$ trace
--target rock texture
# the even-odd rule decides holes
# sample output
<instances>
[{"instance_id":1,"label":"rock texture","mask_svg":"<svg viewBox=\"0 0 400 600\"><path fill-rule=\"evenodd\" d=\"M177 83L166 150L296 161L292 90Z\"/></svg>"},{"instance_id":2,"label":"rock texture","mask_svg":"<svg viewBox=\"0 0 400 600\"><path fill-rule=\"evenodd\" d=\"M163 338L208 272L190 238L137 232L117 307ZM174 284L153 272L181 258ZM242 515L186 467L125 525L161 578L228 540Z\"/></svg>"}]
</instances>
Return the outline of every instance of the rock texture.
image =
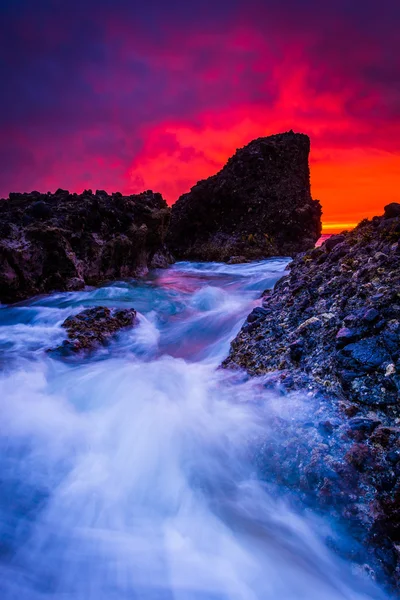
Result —
<instances>
[{"instance_id":1,"label":"rock texture","mask_svg":"<svg viewBox=\"0 0 400 600\"><path fill-rule=\"evenodd\" d=\"M361 222L352 232L331 237L323 245L297 257L290 266L290 274L278 282L272 293L266 293L261 307L255 309L235 341L225 365L243 367L253 375L278 370L287 381L287 386L294 385L330 391L359 403L370 406L399 404L400 395L400 216L391 217L393 205L389 205L384 216Z\"/></svg>"},{"instance_id":2,"label":"rock texture","mask_svg":"<svg viewBox=\"0 0 400 600\"><path fill-rule=\"evenodd\" d=\"M250 374L268 376L271 385L278 385L284 394L296 389L308 392L312 412L302 425L278 419L274 425L277 439L265 448L262 458L263 468L276 475L277 481L301 492L319 507L324 507L350 527L357 537L374 549L374 556L393 583L400 585L400 203L386 206L384 216L363 221L352 231L331 237L320 247L300 255L291 263L289 275L278 282L272 292L265 292L262 306L253 311L232 345L230 354L224 363L224 367L245 369Z\"/></svg>"},{"instance_id":3,"label":"rock texture","mask_svg":"<svg viewBox=\"0 0 400 600\"><path fill-rule=\"evenodd\" d=\"M84 310L76 315L67 318L61 326L66 329L68 335L68 339L64 341L62 345L54 350L63 354L69 354L80 353L84 351L92 351L107 344L120 331L125 328L130 327L134 324L136 317L136 311L133 309L126 309L118 310L100 306Z\"/></svg>"},{"instance_id":4,"label":"rock texture","mask_svg":"<svg viewBox=\"0 0 400 600\"><path fill-rule=\"evenodd\" d=\"M321 232L321 208L319 202L311 199L308 159L310 148L310 141L306 135L291 132L258 139L238 151L218 174L200 182L172 206L171 226L167 238L168 245L175 257L180 259L217 260L237 262L276 255L290 256L313 247Z\"/></svg>"},{"instance_id":5,"label":"rock texture","mask_svg":"<svg viewBox=\"0 0 400 600\"><path fill-rule=\"evenodd\" d=\"M301 412L298 404L290 414L291 396L282 395L282 412L286 413L284 417L279 413L268 421L270 433L258 457L259 472L267 483L273 482L293 493L293 501L304 507L308 505L314 510L331 516L353 539L352 543L343 535L346 544L342 546L333 540L333 548L354 564L359 564L367 574L398 591L400 583L400 427L396 420L378 412L366 412L344 401L333 402L326 397L304 397ZM303 416L299 421L299 411Z\"/></svg>"},{"instance_id":6,"label":"rock texture","mask_svg":"<svg viewBox=\"0 0 400 600\"><path fill-rule=\"evenodd\" d=\"M8 303L17 301L36 294L60 290L74 290L82 288L85 284L94 285L106 280L136 276L147 272L149 266L166 266L172 261L164 246L164 239L169 224L170 210L161 195L150 191L137 195L127 196L117 193L110 195L103 191L86 190L80 196L61 189L53 194L41 194L37 192L26 194L11 194L9 199L0 201L0 301Z\"/></svg>"}]
</instances>

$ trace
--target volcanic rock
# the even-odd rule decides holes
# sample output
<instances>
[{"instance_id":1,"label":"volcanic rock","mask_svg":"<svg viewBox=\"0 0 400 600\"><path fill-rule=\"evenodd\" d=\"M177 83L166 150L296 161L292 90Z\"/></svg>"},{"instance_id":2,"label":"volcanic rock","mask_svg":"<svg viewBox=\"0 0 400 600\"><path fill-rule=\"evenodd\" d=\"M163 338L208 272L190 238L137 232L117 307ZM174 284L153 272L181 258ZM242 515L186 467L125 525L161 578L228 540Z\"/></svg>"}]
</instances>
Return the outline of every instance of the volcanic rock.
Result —
<instances>
[{"instance_id":1,"label":"volcanic rock","mask_svg":"<svg viewBox=\"0 0 400 600\"><path fill-rule=\"evenodd\" d=\"M385 212L384 213L384 218L387 219L393 218L400 217L400 204L398 203L393 203L386 205L384 208Z\"/></svg>"},{"instance_id":2,"label":"volcanic rock","mask_svg":"<svg viewBox=\"0 0 400 600\"><path fill-rule=\"evenodd\" d=\"M379 227L386 217L379 217L361 222L353 231L332 237L320 247L299 255L291 264L289 275L278 282L274 290L263 298L264 312L250 332L246 323L232 344L230 355L224 364L228 367L242 367L252 374L289 370L302 386L306 378L312 389L327 390L347 399L366 405L400 405L400 217L391 218L391 229ZM292 352L300 336L302 341L301 351ZM332 243L337 239L341 240L339 244ZM392 214L397 210L391 205Z\"/></svg>"},{"instance_id":3,"label":"volcanic rock","mask_svg":"<svg viewBox=\"0 0 400 600\"><path fill-rule=\"evenodd\" d=\"M289 132L255 140L237 152L220 172L194 186L189 193L182 195L172 208L171 223L167 238L168 246L175 257L181 259L234 261L235 257L250 260L277 255L290 256L313 247L321 233L321 208L319 202L311 198L308 158L310 149L310 140L306 135Z\"/></svg>"},{"instance_id":4,"label":"volcanic rock","mask_svg":"<svg viewBox=\"0 0 400 600\"><path fill-rule=\"evenodd\" d=\"M87 284L94 285L104 281L137 276L146 273L154 258L157 266L165 266L173 261L163 245L170 218L170 210L161 195L148 191L138 195L124 196L118 193L110 195L103 191L98 191L94 195L90 189L79 195L60 189L53 194L41 194L34 192L27 194L11 193L8 200L0 200L0 301L10 303L38 294L59 290L77 290Z\"/></svg>"},{"instance_id":5,"label":"volcanic rock","mask_svg":"<svg viewBox=\"0 0 400 600\"><path fill-rule=\"evenodd\" d=\"M118 310L100 306L84 310L76 315L67 318L61 326L67 330L68 338L63 344L54 350L63 354L67 354L79 353L83 351L92 351L108 342L121 330L125 328L130 327L134 324L136 317L136 312L133 308Z\"/></svg>"},{"instance_id":6,"label":"volcanic rock","mask_svg":"<svg viewBox=\"0 0 400 600\"><path fill-rule=\"evenodd\" d=\"M400 545L400 217L395 215L400 208L390 204L390 219L384 216L362 221L354 230L331 238L320 247L298 255L289 267L289 274L278 282L272 292L263 296L263 312L257 312L257 317L246 323L232 344L230 354L222 366L270 378L284 395L293 390L303 391L313 417L307 427L300 428L295 424L281 420L275 424L277 442L274 448L267 447L260 460L266 473L275 475L278 483L288 486L314 507L323 508L340 520L371 552L371 561L381 569L395 586L400 586L400 556L397 549ZM325 426L334 421L335 427Z\"/></svg>"}]
</instances>

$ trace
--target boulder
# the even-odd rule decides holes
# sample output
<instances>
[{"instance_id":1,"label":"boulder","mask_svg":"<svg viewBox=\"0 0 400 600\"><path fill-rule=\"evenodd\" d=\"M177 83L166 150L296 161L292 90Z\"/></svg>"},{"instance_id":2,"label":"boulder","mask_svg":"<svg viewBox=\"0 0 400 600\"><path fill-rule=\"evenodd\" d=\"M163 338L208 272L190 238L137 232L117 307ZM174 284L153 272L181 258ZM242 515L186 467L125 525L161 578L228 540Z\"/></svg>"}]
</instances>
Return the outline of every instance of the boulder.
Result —
<instances>
[{"instance_id":1,"label":"boulder","mask_svg":"<svg viewBox=\"0 0 400 600\"><path fill-rule=\"evenodd\" d=\"M400 203L390 203L384 207L384 217L385 219L389 219L393 218L400 217Z\"/></svg>"},{"instance_id":2,"label":"boulder","mask_svg":"<svg viewBox=\"0 0 400 600\"><path fill-rule=\"evenodd\" d=\"M139 276L146 273L153 262L157 267L169 265L173 260L163 244L170 219L170 210L161 195L148 191L138 195L124 196L116 194L111 196L101 190L93 194L91 190L86 190L80 195L70 193L66 190L59 189L53 194L18 194L14 193L6 200L0 200L0 301L7 303L18 301L33 295L60 290L75 290L87 285L95 285L105 281Z\"/></svg>"},{"instance_id":3,"label":"boulder","mask_svg":"<svg viewBox=\"0 0 400 600\"><path fill-rule=\"evenodd\" d=\"M194 186L189 193L182 195L172 208L171 223L167 238L168 245L173 255L179 259L234 261L235 257L242 257L242 261L263 258L275 255L289 256L313 247L321 233L321 208L319 202L311 198L308 158L310 149L310 140L306 135L290 132L257 139L235 153L220 172Z\"/></svg>"},{"instance_id":4,"label":"boulder","mask_svg":"<svg viewBox=\"0 0 400 600\"><path fill-rule=\"evenodd\" d=\"M112 309L100 306L84 310L76 315L67 318L61 326L68 332L68 339L63 342L63 344L50 352L58 352L64 355L80 353L86 351L92 351L107 344L120 331L125 328L131 327L134 323L136 318L136 312L133 308L127 309Z\"/></svg>"}]
</instances>

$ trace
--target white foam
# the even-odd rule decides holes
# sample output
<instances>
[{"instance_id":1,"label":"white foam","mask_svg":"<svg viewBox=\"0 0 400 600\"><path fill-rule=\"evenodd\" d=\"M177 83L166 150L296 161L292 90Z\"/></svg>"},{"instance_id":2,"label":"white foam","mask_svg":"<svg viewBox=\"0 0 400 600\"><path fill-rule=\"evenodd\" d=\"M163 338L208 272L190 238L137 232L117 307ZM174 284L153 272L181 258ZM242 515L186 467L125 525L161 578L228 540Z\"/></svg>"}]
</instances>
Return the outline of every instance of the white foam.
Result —
<instances>
[{"instance_id":1,"label":"white foam","mask_svg":"<svg viewBox=\"0 0 400 600\"><path fill-rule=\"evenodd\" d=\"M250 457L268 436L273 416L292 420L302 416L302 398L282 399L267 391L259 380L242 381L215 369L228 342L258 295L241 294L236 285L227 290L225 278L222 284L196 283L192 295L175 296L184 308L175 314L156 314L153 310L139 316L139 324L113 345L108 358L66 365L45 355L16 361L0 375L0 471L4 501L0 503L0 535L6 549L0 560L0 595L3 600L277 600L363 600L383 597L377 589L352 575L350 569L327 551L318 519L299 515L257 480ZM46 310L32 324L4 327L3 331L26 344L31 332L42 345L48 343L64 314ZM273 262L246 266L242 268L255 271L260 282ZM175 345L176 357L161 355L168 346L171 354ZM66 311L77 311L73 297ZM182 337L188 344L186 348L178 354ZM79 291L79 303L88 301L84 293Z\"/></svg>"}]
</instances>

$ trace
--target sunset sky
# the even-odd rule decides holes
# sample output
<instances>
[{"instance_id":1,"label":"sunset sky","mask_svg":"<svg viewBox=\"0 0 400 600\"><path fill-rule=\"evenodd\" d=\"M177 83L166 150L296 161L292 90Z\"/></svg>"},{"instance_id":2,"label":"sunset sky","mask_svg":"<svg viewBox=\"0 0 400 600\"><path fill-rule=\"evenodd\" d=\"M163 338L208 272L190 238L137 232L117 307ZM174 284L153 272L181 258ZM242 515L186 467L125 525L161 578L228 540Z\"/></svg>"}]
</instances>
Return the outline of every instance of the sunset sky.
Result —
<instances>
[{"instance_id":1,"label":"sunset sky","mask_svg":"<svg viewBox=\"0 0 400 600\"><path fill-rule=\"evenodd\" d=\"M0 197L7 197L10 191L53 191L59 187L79 192L86 188L133 193L148 189L160 191L170 204L199 180L217 172L234 150L257 137L291 129L311 135L311 193L322 202L326 232L350 226L364 217L382 213L383 205L400 199L400 54L399 50L400 0L201 0L13 0L0 0L0 71L2 86L0 97Z\"/></svg>"}]
</instances>

